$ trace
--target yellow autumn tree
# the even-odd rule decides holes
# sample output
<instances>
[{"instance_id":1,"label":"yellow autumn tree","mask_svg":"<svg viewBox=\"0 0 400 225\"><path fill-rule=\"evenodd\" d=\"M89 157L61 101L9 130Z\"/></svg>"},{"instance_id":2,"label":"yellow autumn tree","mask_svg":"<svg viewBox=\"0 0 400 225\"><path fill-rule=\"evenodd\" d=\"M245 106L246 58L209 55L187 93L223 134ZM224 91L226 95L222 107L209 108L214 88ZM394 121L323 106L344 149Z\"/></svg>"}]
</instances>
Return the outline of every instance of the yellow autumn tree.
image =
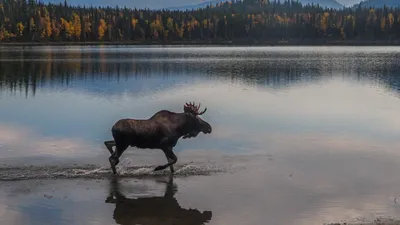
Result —
<instances>
[{"instance_id":1,"label":"yellow autumn tree","mask_svg":"<svg viewBox=\"0 0 400 225\"><path fill-rule=\"evenodd\" d=\"M164 32L164 29L162 21L158 17L158 15L156 19L157 20L155 20L150 23L150 27L151 31L153 34L155 38L157 38L159 34Z\"/></svg>"},{"instance_id":2,"label":"yellow autumn tree","mask_svg":"<svg viewBox=\"0 0 400 225\"><path fill-rule=\"evenodd\" d=\"M40 23L41 27L39 31L40 31L40 37L46 39L52 35L52 30L50 18L47 12L44 17L40 18Z\"/></svg>"},{"instance_id":3,"label":"yellow autumn tree","mask_svg":"<svg viewBox=\"0 0 400 225\"><path fill-rule=\"evenodd\" d=\"M30 21L29 23L30 25L29 29L30 33L31 33L35 32L36 28L35 22L33 18L31 16Z\"/></svg>"},{"instance_id":4,"label":"yellow autumn tree","mask_svg":"<svg viewBox=\"0 0 400 225\"><path fill-rule=\"evenodd\" d=\"M174 29L174 23L173 19L169 17L167 20L167 29L171 31Z\"/></svg>"},{"instance_id":5,"label":"yellow autumn tree","mask_svg":"<svg viewBox=\"0 0 400 225\"><path fill-rule=\"evenodd\" d=\"M51 26L52 34L53 38L58 38L60 34L60 29L59 25L55 19L54 18L51 22Z\"/></svg>"},{"instance_id":6,"label":"yellow autumn tree","mask_svg":"<svg viewBox=\"0 0 400 225\"><path fill-rule=\"evenodd\" d=\"M342 39L345 39L346 37L344 30L344 29L342 26L340 29L340 32Z\"/></svg>"},{"instance_id":7,"label":"yellow autumn tree","mask_svg":"<svg viewBox=\"0 0 400 225\"><path fill-rule=\"evenodd\" d=\"M283 24L284 23L284 19L279 15L275 15L275 19L278 23Z\"/></svg>"},{"instance_id":8,"label":"yellow autumn tree","mask_svg":"<svg viewBox=\"0 0 400 225\"><path fill-rule=\"evenodd\" d=\"M180 38L183 38L184 30L184 25L183 23L180 27L178 24L175 24L175 30L177 34Z\"/></svg>"},{"instance_id":9,"label":"yellow autumn tree","mask_svg":"<svg viewBox=\"0 0 400 225\"><path fill-rule=\"evenodd\" d=\"M103 40L107 27L107 25L104 19L100 19L98 29L98 36L99 40Z\"/></svg>"},{"instance_id":10,"label":"yellow autumn tree","mask_svg":"<svg viewBox=\"0 0 400 225\"><path fill-rule=\"evenodd\" d=\"M389 13L388 16L389 24L390 29L394 23L394 17L392 13Z\"/></svg>"},{"instance_id":11,"label":"yellow autumn tree","mask_svg":"<svg viewBox=\"0 0 400 225\"><path fill-rule=\"evenodd\" d=\"M189 28L188 30L192 31L193 30L200 25L198 21L193 17L192 16L191 22L190 20L188 24Z\"/></svg>"},{"instance_id":12,"label":"yellow autumn tree","mask_svg":"<svg viewBox=\"0 0 400 225\"><path fill-rule=\"evenodd\" d=\"M60 19L61 21L61 26L62 28L65 32L66 38L69 39L73 37L74 33L74 28L71 23L62 18Z\"/></svg>"},{"instance_id":13,"label":"yellow autumn tree","mask_svg":"<svg viewBox=\"0 0 400 225\"><path fill-rule=\"evenodd\" d=\"M134 18L131 20L131 24L134 31L136 28L137 22L138 24L138 19Z\"/></svg>"},{"instance_id":14,"label":"yellow autumn tree","mask_svg":"<svg viewBox=\"0 0 400 225\"><path fill-rule=\"evenodd\" d=\"M380 24L381 30L384 31L386 26L386 18L384 15L381 19Z\"/></svg>"},{"instance_id":15,"label":"yellow autumn tree","mask_svg":"<svg viewBox=\"0 0 400 225\"><path fill-rule=\"evenodd\" d=\"M355 17L351 15L349 15L346 17L347 23L348 23L352 25L352 29L354 32L355 26L355 22L356 24Z\"/></svg>"},{"instance_id":16,"label":"yellow autumn tree","mask_svg":"<svg viewBox=\"0 0 400 225\"><path fill-rule=\"evenodd\" d=\"M46 20L46 24L45 28L47 37L51 37L52 33L52 28L50 19L47 15Z\"/></svg>"},{"instance_id":17,"label":"yellow autumn tree","mask_svg":"<svg viewBox=\"0 0 400 225\"><path fill-rule=\"evenodd\" d=\"M23 34L24 28L25 28L22 22L18 22L16 25L17 29L17 34L18 36L22 36Z\"/></svg>"},{"instance_id":18,"label":"yellow autumn tree","mask_svg":"<svg viewBox=\"0 0 400 225\"><path fill-rule=\"evenodd\" d=\"M369 11L368 17L367 20L367 24L375 24L377 19L377 17L374 9L372 7Z\"/></svg>"},{"instance_id":19,"label":"yellow autumn tree","mask_svg":"<svg viewBox=\"0 0 400 225\"><path fill-rule=\"evenodd\" d=\"M208 22L207 18L206 20L205 18L202 22L203 28L207 28Z\"/></svg>"},{"instance_id":20,"label":"yellow autumn tree","mask_svg":"<svg viewBox=\"0 0 400 225\"><path fill-rule=\"evenodd\" d=\"M51 21L50 18L49 13L47 9L48 8L43 8L43 16L40 21L41 21L41 37L43 38L47 38L51 37L52 33Z\"/></svg>"},{"instance_id":21,"label":"yellow autumn tree","mask_svg":"<svg viewBox=\"0 0 400 225\"><path fill-rule=\"evenodd\" d=\"M80 40L81 34L81 22L80 18L78 14L74 12L72 15L72 24L71 24L73 28L73 36L78 40Z\"/></svg>"},{"instance_id":22,"label":"yellow autumn tree","mask_svg":"<svg viewBox=\"0 0 400 225\"><path fill-rule=\"evenodd\" d=\"M328 27L328 20L329 14L330 13L326 12L322 14L320 20L320 29L325 33Z\"/></svg>"},{"instance_id":23,"label":"yellow autumn tree","mask_svg":"<svg viewBox=\"0 0 400 225\"><path fill-rule=\"evenodd\" d=\"M10 34L7 30L3 29L2 34L3 32L3 40L8 40L10 36Z\"/></svg>"}]
</instances>

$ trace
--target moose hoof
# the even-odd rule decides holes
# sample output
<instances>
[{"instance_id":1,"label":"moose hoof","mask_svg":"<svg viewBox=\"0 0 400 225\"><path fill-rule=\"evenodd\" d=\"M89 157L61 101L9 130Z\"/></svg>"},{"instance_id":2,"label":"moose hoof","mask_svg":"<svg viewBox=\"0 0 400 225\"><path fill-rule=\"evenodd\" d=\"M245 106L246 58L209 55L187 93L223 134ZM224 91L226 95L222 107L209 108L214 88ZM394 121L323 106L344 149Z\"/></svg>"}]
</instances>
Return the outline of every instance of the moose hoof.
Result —
<instances>
[{"instance_id":1,"label":"moose hoof","mask_svg":"<svg viewBox=\"0 0 400 225\"><path fill-rule=\"evenodd\" d=\"M109 160L113 174L115 175L116 173L116 166L115 168L116 164L118 164L118 160L112 159L114 158L109 158Z\"/></svg>"},{"instance_id":2,"label":"moose hoof","mask_svg":"<svg viewBox=\"0 0 400 225\"><path fill-rule=\"evenodd\" d=\"M116 173L116 169L115 166L112 166L111 168L114 175L116 175L117 171Z\"/></svg>"}]
</instances>

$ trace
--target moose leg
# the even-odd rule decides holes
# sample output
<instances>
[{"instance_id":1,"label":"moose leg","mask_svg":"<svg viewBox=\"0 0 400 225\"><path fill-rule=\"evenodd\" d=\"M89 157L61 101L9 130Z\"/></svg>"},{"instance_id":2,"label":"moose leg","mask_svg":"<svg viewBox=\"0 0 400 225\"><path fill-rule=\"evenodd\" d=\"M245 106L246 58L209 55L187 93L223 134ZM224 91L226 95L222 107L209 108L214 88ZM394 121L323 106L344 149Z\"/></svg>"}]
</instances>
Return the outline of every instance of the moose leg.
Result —
<instances>
[{"instance_id":1,"label":"moose leg","mask_svg":"<svg viewBox=\"0 0 400 225\"><path fill-rule=\"evenodd\" d=\"M166 153L165 153L168 163L172 162L174 160L170 157L172 156L170 156ZM168 166L170 167L171 174L175 173L174 172L174 168L173 165Z\"/></svg>"},{"instance_id":2,"label":"moose leg","mask_svg":"<svg viewBox=\"0 0 400 225\"><path fill-rule=\"evenodd\" d=\"M112 153L114 152L112 148L114 146L116 146L116 145L115 141L105 141L104 143L108 150L109 150L110 154L114 154Z\"/></svg>"},{"instance_id":3,"label":"moose leg","mask_svg":"<svg viewBox=\"0 0 400 225\"><path fill-rule=\"evenodd\" d=\"M115 166L119 163L119 158L122 154L128 147L130 145L126 144L116 144L116 149L109 158L109 161L114 175L115 173L116 175L116 170Z\"/></svg>"},{"instance_id":4,"label":"moose leg","mask_svg":"<svg viewBox=\"0 0 400 225\"><path fill-rule=\"evenodd\" d=\"M168 148L166 149L162 149L165 154L167 158L168 162L167 164L161 166L157 166L154 170L155 171L162 170L168 167L169 166L172 174L173 172L174 174L173 163L174 165L177 161L177 158L175 154L173 153L172 148Z\"/></svg>"},{"instance_id":5,"label":"moose leg","mask_svg":"<svg viewBox=\"0 0 400 225\"><path fill-rule=\"evenodd\" d=\"M171 174L173 174L175 172L174 169L173 165L168 166L170 167ZM167 157L168 162L170 163L172 160L173 162L173 160Z\"/></svg>"}]
</instances>

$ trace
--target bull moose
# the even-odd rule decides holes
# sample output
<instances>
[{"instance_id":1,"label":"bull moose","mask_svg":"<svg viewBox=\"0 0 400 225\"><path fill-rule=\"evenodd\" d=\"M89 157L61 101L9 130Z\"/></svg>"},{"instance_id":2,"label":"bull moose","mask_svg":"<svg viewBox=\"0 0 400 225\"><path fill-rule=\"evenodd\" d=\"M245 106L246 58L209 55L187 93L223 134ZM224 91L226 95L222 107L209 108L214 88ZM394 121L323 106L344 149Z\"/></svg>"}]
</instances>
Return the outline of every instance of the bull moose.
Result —
<instances>
[{"instance_id":1,"label":"bull moose","mask_svg":"<svg viewBox=\"0 0 400 225\"><path fill-rule=\"evenodd\" d=\"M209 123L208 123L199 117L207 111L207 107L201 112L199 112L201 104L197 105L194 103L189 102L184 104L183 113L178 113L165 110L158 111L158 112L148 119L122 119L116 122L111 129L112 135L114 140L103 142L111 154L109 160L113 174L116 174L116 165L118 165L120 157L129 146L144 149L159 149L163 151L167 159L168 163L164 165L158 166L153 171L163 170L169 166L171 173L174 173L173 163L174 165L177 161L177 156L172 152L179 139L183 136L183 139L195 137L201 132L208 134L212 132L212 128ZM115 151L111 148L115 146L116 147Z\"/></svg>"}]
</instances>

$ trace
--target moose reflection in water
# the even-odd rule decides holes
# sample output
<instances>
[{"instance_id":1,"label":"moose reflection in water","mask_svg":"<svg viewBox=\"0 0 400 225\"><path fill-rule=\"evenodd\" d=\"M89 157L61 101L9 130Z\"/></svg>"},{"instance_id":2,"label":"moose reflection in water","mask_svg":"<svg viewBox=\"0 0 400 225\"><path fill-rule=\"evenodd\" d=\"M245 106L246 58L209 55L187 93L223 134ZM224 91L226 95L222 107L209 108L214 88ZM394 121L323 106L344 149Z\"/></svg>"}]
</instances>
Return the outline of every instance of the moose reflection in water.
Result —
<instances>
[{"instance_id":1,"label":"moose reflection in water","mask_svg":"<svg viewBox=\"0 0 400 225\"><path fill-rule=\"evenodd\" d=\"M212 128L209 123L198 117L207 111L207 107L200 113L200 103L197 107L194 103L186 103L183 108L185 112L181 113L177 113L166 110L162 110L156 113L150 119L121 119L115 123L111 130L113 138L113 140L104 142L111 155L109 161L114 175L116 172L116 166L119 162L120 157L129 146L144 149L161 149L164 153L167 159L168 163L164 165L158 166L153 170L157 171L170 167L171 174L175 172L173 166L177 161L177 157L172 151L181 137L186 138L195 137L201 132L208 134L212 132ZM115 146L116 147L115 151L111 148Z\"/></svg>"},{"instance_id":2,"label":"moose reflection in water","mask_svg":"<svg viewBox=\"0 0 400 225\"><path fill-rule=\"evenodd\" d=\"M166 182L166 189L163 197L147 197L134 199L126 198L121 192L118 179L117 177L112 177L110 184L110 193L105 202L108 203L115 204L115 209L113 215L113 217L117 224L126 225L132 225L136 224L149 225L161 224L166 225L181 225L185 224L196 225L202 225L210 221L212 216L212 211L207 211L201 212L196 209L185 209L180 206L174 195L176 193L177 189L173 182L173 178L171 174L168 181L156 181L158 182Z\"/></svg>"}]
</instances>

